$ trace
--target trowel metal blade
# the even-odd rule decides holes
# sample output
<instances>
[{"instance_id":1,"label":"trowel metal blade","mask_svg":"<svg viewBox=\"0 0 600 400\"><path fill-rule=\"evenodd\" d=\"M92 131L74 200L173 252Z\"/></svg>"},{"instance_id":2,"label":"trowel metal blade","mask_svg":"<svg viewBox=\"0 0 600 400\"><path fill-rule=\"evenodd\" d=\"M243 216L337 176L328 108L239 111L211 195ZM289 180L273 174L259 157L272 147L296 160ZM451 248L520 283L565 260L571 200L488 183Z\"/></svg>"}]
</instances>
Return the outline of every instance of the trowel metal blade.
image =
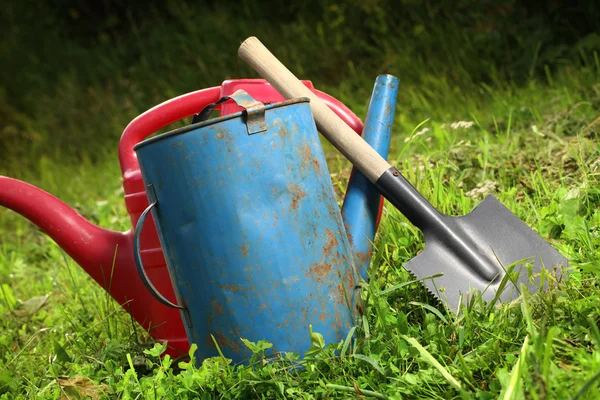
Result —
<instances>
[{"instance_id":1,"label":"trowel metal blade","mask_svg":"<svg viewBox=\"0 0 600 400\"><path fill-rule=\"evenodd\" d=\"M547 284L540 285L539 277L542 267L551 272L556 266L557 279L562 279L563 269L568 266L568 260L493 196L489 196L469 214L459 217L451 217L462 234L469 238L476 246L478 251L494 262L498 269L498 275L493 279L486 279L481 271L476 270L444 244L443 238L438 238L424 231L426 245L424 251L405 264L405 268L418 279L423 279L425 285L433 295L446 304L455 313L458 309L460 299L465 303L474 290L479 290L484 300L491 301L497 297L502 302L514 300L520 295L520 283L524 284L532 294ZM511 278L518 273L517 278L505 280L506 286L501 285L508 269L512 269ZM431 279L424 279L437 274L444 275ZM497 294L501 286L505 286L500 295Z\"/></svg>"}]
</instances>

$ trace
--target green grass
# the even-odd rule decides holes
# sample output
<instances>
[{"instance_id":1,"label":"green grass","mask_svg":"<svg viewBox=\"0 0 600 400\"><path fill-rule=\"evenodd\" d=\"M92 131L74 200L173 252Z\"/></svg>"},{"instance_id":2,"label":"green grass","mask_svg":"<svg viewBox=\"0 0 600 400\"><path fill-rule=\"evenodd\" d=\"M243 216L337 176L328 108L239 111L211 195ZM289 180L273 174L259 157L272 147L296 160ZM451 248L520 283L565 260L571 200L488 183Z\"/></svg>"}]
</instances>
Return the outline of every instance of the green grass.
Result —
<instances>
[{"instance_id":1,"label":"green grass","mask_svg":"<svg viewBox=\"0 0 600 400\"><path fill-rule=\"evenodd\" d=\"M356 342L324 343L314 333L311 357L263 362L268 341L245 344L255 351L250 367L235 366L220 358L205 360L199 369L191 362L158 357L162 349L49 238L16 213L0 208L0 398L76 398L80 396L116 398L327 398L594 399L600 397L600 297L598 290L600 267L600 151L599 146L600 72L598 53L590 52L548 69L529 63L528 67L542 71L518 82L510 71L465 58L478 48L478 39L448 33L446 53L455 54L452 68L443 69L445 56L436 57L434 44L444 30L435 28L423 40L427 57L416 57L418 45L407 43L405 56L395 50L402 38L385 37L380 58L347 62L335 77L338 64L350 52L374 54L370 43L345 51L346 26L323 26L311 34L302 22L286 22L287 36L263 40L291 69L303 71L320 88L337 97L363 118L376 74L388 71L402 80L389 160L441 211L455 216L468 213L490 192L564 254L576 267L566 281L553 283L548 291L523 295L509 304L486 304L475 298L455 315L436 302L401 266L423 248L422 234L397 211L386 203L368 283L364 282L365 315L355 328ZM242 66L231 67L238 44L255 27L261 39L278 28L264 21L244 21L205 40L189 41L217 28L229 14L221 10L205 17L205 27L186 21L183 31L167 36L172 21L181 22L189 9L172 6L170 19L139 22L156 26L156 31L128 49L148 47L157 51L144 53L123 73L126 45L89 54L102 65L88 65L90 78L75 69L39 90L12 102L2 95L0 112L7 118L2 132L8 151L0 167L0 173L31 182L54 194L103 227L122 230L129 228L116 152L120 132L133 117L161 101L182 93L217 84L228 77L256 76ZM341 201L351 165L323 140L333 183ZM332 40L332 58L312 64L306 60L326 47L320 36L334 33L340 31ZM331 6L325 19L334 23L339 12ZM299 372L289 367L298 361L305 367ZM473 121L469 127L455 127L458 121ZM463 71L482 70L479 79ZM286 43L296 34L298 44Z\"/></svg>"}]
</instances>

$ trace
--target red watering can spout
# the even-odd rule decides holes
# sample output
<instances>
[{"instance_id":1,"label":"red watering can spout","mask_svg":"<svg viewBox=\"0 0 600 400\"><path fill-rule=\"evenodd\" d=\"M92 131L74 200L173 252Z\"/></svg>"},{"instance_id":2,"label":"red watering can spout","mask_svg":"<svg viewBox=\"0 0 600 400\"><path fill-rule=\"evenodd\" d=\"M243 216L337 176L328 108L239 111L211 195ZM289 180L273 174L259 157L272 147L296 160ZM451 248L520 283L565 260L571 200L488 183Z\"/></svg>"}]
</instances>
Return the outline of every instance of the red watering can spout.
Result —
<instances>
[{"instance_id":1,"label":"red watering can spout","mask_svg":"<svg viewBox=\"0 0 600 400\"><path fill-rule=\"evenodd\" d=\"M127 234L102 228L91 223L70 207L54 196L32 185L16 179L0 176L0 204L24 216L36 225L46 233L97 281L104 287L104 280L110 278L110 273L117 247L126 248L131 247L131 242ZM107 274L105 278L102 273Z\"/></svg>"},{"instance_id":2,"label":"red watering can spout","mask_svg":"<svg viewBox=\"0 0 600 400\"><path fill-rule=\"evenodd\" d=\"M137 277L124 268L113 268L113 265L123 264L127 258L131 258L130 249L132 245L131 236L128 232L118 232L102 228L91 223L66 204L54 196L30 184L11 178L0 176L0 204L20 214L31 221L47 234L99 284L122 304L127 302L126 293L126 285L130 284ZM131 304L132 309L137 309L136 305Z\"/></svg>"},{"instance_id":3,"label":"red watering can spout","mask_svg":"<svg viewBox=\"0 0 600 400\"><path fill-rule=\"evenodd\" d=\"M0 176L0 206L6 207L22 215L36 225L49 236L102 287L140 323L144 329L164 340L169 339L170 354L178 354L184 350L187 344L183 331L183 326L177 312L159 304L150 294L143 290L143 284L133 265L133 231L119 232L100 227L90 222L62 201L49 193L32 185L16 179ZM164 290L172 296L172 288L168 279L162 284ZM169 321L169 328L166 332L164 324ZM179 352L173 350L178 347Z\"/></svg>"}]
</instances>

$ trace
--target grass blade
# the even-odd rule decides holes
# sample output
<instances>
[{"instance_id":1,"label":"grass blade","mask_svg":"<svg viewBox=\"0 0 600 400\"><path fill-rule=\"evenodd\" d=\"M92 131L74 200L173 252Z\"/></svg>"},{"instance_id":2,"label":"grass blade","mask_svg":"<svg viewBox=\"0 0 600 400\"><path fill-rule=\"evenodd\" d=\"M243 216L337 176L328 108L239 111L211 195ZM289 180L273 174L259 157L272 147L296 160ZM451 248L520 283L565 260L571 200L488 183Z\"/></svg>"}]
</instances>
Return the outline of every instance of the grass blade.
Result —
<instances>
[{"instance_id":1,"label":"grass blade","mask_svg":"<svg viewBox=\"0 0 600 400\"><path fill-rule=\"evenodd\" d=\"M529 342L529 334L525 339L523 344L519 358L513 369L510 379L509 384L503 397L501 398L504 400L511 400L514 398L513 395L519 388L518 388L520 381L520 376L523 365L524 367L526 353L527 353Z\"/></svg>"},{"instance_id":2,"label":"grass blade","mask_svg":"<svg viewBox=\"0 0 600 400\"><path fill-rule=\"evenodd\" d=\"M379 399L387 400L388 398L386 395L376 392L368 390L357 388L359 387L352 387L334 384L326 384L326 387L336 390L349 393L354 393L361 396L369 397L373 397Z\"/></svg>"},{"instance_id":3,"label":"grass blade","mask_svg":"<svg viewBox=\"0 0 600 400\"><path fill-rule=\"evenodd\" d=\"M410 304L419 306L431 312L437 316L441 321L447 324L448 323L447 319L443 316L439 310L428 304L423 303L414 301L412 301L408 303Z\"/></svg>"},{"instance_id":4,"label":"grass blade","mask_svg":"<svg viewBox=\"0 0 600 400\"><path fill-rule=\"evenodd\" d=\"M600 377L600 371L597 371L581 388L572 399L573 400L577 400L587 392L592 386Z\"/></svg>"},{"instance_id":5,"label":"grass blade","mask_svg":"<svg viewBox=\"0 0 600 400\"><path fill-rule=\"evenodd\" d=\"M417 282L423 281L427 279L431 279L442 276L444 274L440 273L434 275L419 279L416 279L401 283L388 288L377 293L377 296L383 296L401 288Z\"/></svg>"},{"instance_id":6,"label":"grass blade","mask_svg":"<svg viewBox=\"0 0 600 400\"><path fill-rule=\"evenodd\" d=\"M345 356L348 348L350 344L352 338L356 329L356 327L352 327L348 333L343 345L342 350L341 348L340 356L343 357Z\"/></svg>"},{"instance_id":7,"label":"grass blade","mask_svg":"<svg viewBox=\"0 0 600 400\"><path fill-rule=\"evenodd\" d=\"M424 360L436 368L449 383L458 390L462 390L460 383L448 372L446 368L439 363L416 339L402 335L403 338L410 344L417 349Z\"/></svg>"},{"instance_id":8,"label":"grass blade","mask_svg":"<svg viewBox=\"0 0 600 400\"><path fill-rule=\"evenodd\" d=\"M365 355L359 354L353 354L353 357L366 362L370 364L379 372L384 376L386 376L386 373L384 369L379 365L378 361L372 358Z\"/></svg>"}]
</instances>

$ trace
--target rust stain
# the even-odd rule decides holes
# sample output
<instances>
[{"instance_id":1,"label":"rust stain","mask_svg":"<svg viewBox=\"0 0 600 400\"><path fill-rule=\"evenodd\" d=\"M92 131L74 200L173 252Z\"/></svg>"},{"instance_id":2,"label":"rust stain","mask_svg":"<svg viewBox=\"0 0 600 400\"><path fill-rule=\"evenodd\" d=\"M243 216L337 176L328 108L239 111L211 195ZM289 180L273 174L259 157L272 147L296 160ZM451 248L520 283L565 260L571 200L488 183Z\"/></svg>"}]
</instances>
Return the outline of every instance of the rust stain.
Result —
<instances>
[{"instance_id":1,"label":"rust stain","mask_svg":"<svg viewBox=\"0 0 600 400\"><path fill-rule=\"evenodd\" d=\"M229 332L230 336L237 337L239 338L241 335L240 331L240 327L239 326L235 326L237 327L231 328L230 327Z\"/></svg>"},{"instance_id":2,"label":"rust stain","mask_svg":"<svg viewBox=\"0 0 600 400\"><path fill-rule=\"evenodd\" d=\"M349 232L347 235L347 236L350 246L354 246L353 237ZM349 230L348 228L347 230Z\"/></svg>"},{"instance_id":3,"label":"rust stain","mask_svg":"<svg viewBox=\"0 0 600 400\"><path fill-rule=\"evenodd\" d=\"M292 204L291 206L293 210L297 210L299 206L299 202L302 198L306 197L306 193L297 185L293 183L290 183L289 187L288 185L288 190L291 192L292 196Z\"/></svg>"},{"instance_id":4,"label":"rust stain","mask_svg":"<svg viewBox=\"0 0 600 400\"><path fill-rule=\"evenodd\" d=\"M324 314L320 314L319 319L323 321L326 321L326 314L322 313Z\"/></svg>"},{"instance_id":5,"label":"rust stain","mask_svg":"<svg viewBox=\"0 0 600 400\"><path fill-rule=\"evenodd\" d=\"M338 243L337 239L334 234L330 229L326 228L327 244L323 247L323 251L324 255L327 255L332 249L338 245Z\"/></svg>"},{"instance_id":6,"label":"rust stain","mask_svg":"<svg viewBox=\"0 0 600 400\"><path fill-rule=\"evenodd\" d=\"M390 115L392 111L391 105L390 104L386 104L384 112L386 115Z\"/></svg>"},{"instance_id":7,"label":"rust stain","mask_svg":"<svg viewBox=\"0 0 600 400\"><path fill-rule=\"evenodd\" d=\"M334 331L338 329L342 326L339 309L336 308L336 310L334 314L334 320L332 320L331 327Z\"/></svg>"},{"instance_id":8,"label":"rust stain","mask_svg":"<svg viewBox=\"0 0 600 400\"><path fill-rule=\"evenodd\" d=\"M308 319L308 315L309 311L308 307L303 307L301 308L302 316L302 321L307 321Z\"/></svg>"},{"instance_id":9,"label":"rust stain","mask_svg":"<svg viewBox=\"0 0 600 400\"><path fill-rule=\"evenodd\" d=\"M334 219L341 218L341 213L340 209L329 202L327 202L326 205L330 216ZM329 197L327 192L323 192L324 198L325 198Z\"/></svg>"},{"instance_id":10,"label":"rust stain","mask_svg":"<svg viewBox=\"0 0 600 400\"><path fill-rule=\"evenodd\" d=\"M175 148L180 147L184 145L184 142L182 141L178 142L173 142L171 146Z\"/></svg>"},{"instance_id":11,"label":"rust stain","mask_svg":"<svg viewBox=\"0 0 600 400\"><path fill-rule=\"evenodd\" d=\"M231 349L235 352L239 352L241 349L241 345L229 339L219 332L218 332L213 335L214 336L216 341L221 348L226 347ZM214 347L214 344L210 335L208 337L208 341L211 345L211 347Z\"/></svg>"},{"instance_id":12,"label":"rust stain","mask_svg":"<svg viewBox=\"0 0 600 400\"><path fill-rule=\"evenodd\" d=\"M221 289L232 291L235 293L236 293L241 290L243 290L244 289L240 289L237 285L221 285Z\"/></svg>"},{"instance_id":13,"label":"rust stain","mask_svg":"<svg viewBox=\"0 0 600 400\"><path fill-rule=\"evenodd\" d=\"M325 263L321 263L311 266L309 270L305 275L310 277L314 279L318 282L323 283L324 281L324 277L330 272L332 267L331 264Z\"/></svg>"},{"instance_id":14,"label":"rust stain","mask_svg":"<svg viewBox=\"0 0 600 400\"><path fill-rule=\"evenodd\" d=\"M222 305L216 299L212 298L210 302L210 312L207 313L207 322L210 326L211 325L215 316L218 320L218 317L222 316L224 312L224 309Z\"/></svg>"},{"instance_id":15,"label":"rust stain","mask_svg":"<svg viewBox=\"0 0 600 400\"><path fill-rule=\"evenodd\" d=\"M214 313L215 314L219 316L223 315L224 310L223 307L217 300L213 299L212 301L211 299L211 308Z\"/></svg>"},{"instance_id":16,"label":"rust stain","mask_svg":"<svg viewBox=\"0 0 600 400\"><path fill-rule=\"evenodd\" d=\"M338 304L345 304L345 298L344 287L342 283L339 283L336 287L337 290L339 294L338 299Z\"/></svg>"},{"instance_id":17,"label":"rust stain","mask_svg":"<svg viewBox=\"0 0 600 400\"><path fill-rule=\"evenodd\" d=\"M369 251L365 252L356 252L355 254L355 258L360 267L362 267L370 258L372 252L370 248Z\"/></svg>"},{"instance_id":18,"label":"rust stain","mask_svg":"<svg viewBox=\"0 0 600 400\"><path fill-rule=\"evenodd\" d=\"M313 155L310 148L306 143L300 149L297 154L302 160L302 165L311 166L316 174L318 173L321 167L321 165L317 159Z\"/></svg>"},{"instance_id":19,"label":"rust stain","mask_svg":"<svg viewBox=\"0 0 600 400\"><path fill-rule=\"evenodd\" d=\"M348 267L345 272L343 281L348 289L353 291L357 284L355 275L350 267Z\"/></svg>"},{"instance_id":20,"label":"rust stain","mask_svg":"<svg viewBox=\"0 0 600 400\"><path fill-rule=\"evenodd\" d=\"M219 132L218 134L217 132L216 138L219 139L223 139L225 136L223 132Z\"/></svg>"},{"instance_id":21,"label":"rust stain","mask_svg":"<svg viewBox=\"0 0 600 400\"><path fill-rule=\"evenodd\" d=\"M326 243L323 247L323 262L312 265L309 270L305 275L310 277L321 283L323 282L325 277L329 274L332 268L332 263L337 265L341 262L341 258L339 252L335 252L335 254L331 254L333 250L339 243L335 235L332 230L325 228L327 240ZM334 260L326 263L328 256Z\"/></svg>"},{"instance_id":22,"label":"rust stain","mask_svg":"<svg viewBox=\"0 0 600 400\"><path fill-rule=\"evenodd\" d=\"M274 128L277 128L278 134L278 136L283 137L285 137L287 133L284 125L281 121L280 119L277 119L273 121L272 124Z\"/></svg>"},{"instance_id":23,"label":"rust stain","mask_svg":"<svg viewBox=\"0 0 600 400\"><path fill-rule=\"evenodd\" d=\"M246 244L242 247L241 252L244 257L248 255L248 251L250 247L248 244Z\"/></svg>"}]
</instances>

